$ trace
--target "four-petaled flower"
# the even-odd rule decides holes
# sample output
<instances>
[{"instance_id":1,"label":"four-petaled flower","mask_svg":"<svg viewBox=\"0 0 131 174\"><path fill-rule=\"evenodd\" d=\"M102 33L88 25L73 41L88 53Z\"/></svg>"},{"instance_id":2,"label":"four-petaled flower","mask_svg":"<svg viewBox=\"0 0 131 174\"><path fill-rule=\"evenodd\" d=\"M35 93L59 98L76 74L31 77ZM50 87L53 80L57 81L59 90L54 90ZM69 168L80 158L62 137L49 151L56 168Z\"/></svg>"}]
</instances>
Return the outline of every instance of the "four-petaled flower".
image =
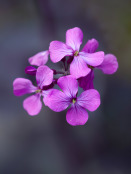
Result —
<instances>
[{"instance_id":1,"label":"four-petaled flower","mask_svg":"<svg viewBox=\"0 0 131 174\"><path fill-rule=\"evenodd\" d=\"M48 60L49 52L48 50L44 51L43 51L36 54L28 59L28 60L30 64L30 65L41 66L46 64ZM25 73L31 75L36 75L36 71L37 69L31 66L29 66L25 68Z\"/></svg>"},{"instance_id":2,"label":"four-petaled flower","mask_svg":"<svg viewBox=\"0 0 131 174\"><path fill-rule=\"evenodd\" d=\"M96 66L88 66L91 70L89 74L84 77L82 77L78 79L79 83L79 86L85 90L89 89L93 89L94 87L93 82L94 78L94 74L93 70L94 68L102 70L103 73L106 74L112 74L116 72L118 68L118 64L117 59L113 54L106 54L103 61L100 65ZM83 50L84 51L88 53L94 53L97 49L99 45L98 41L96 39L92 39L88 41L84 47Z\"/></svg>"},{"instance_id":3,"label":"four-petaled flower","mask_svg":"<svg viewBox=\"0 0 131 174\"><path fill-rule=\"evenodd\" d=\"M24 109L28 112L28 114L33 116L38 114L40 111L42 107L42 103L40 99L41 96L46 97L49 91L48 90L44 90L44 87L46 87L52 83L53 79L53 71L48 67L44 65L45 66L42 66L38 67L36 74L36 77L37 87L33 85L31 81L27 79L23 78L16 78L13 83L13 87L14 93L16 96L21 96L25 94L31 93L35 93L35 94L29 97L24 100L23 105Z\"/></svg>"},{"instance_id":4,"label":"four-petaled flower","mask_svg":"<svg viewBox=\"0 0 131 174\"><path fill-rule=\"evenodd\" d=\"M87 109L90 111L94 111L99 107L100 103L100 96L97 90L93 89L87 90L81 93L82 94L78 97L77 98L78 87L78 83L76 79L72 76L70 75L68 76L64 76L59 78L57 82L58 86L63 90L61 91L56 89L52 89L48 96L49 97L47 97L43 99L45 104L46 105L51 109L54 111L59 112L65 110L71 103L71 108L67 111L66 118L67 122L72 125L74 126L79 125L83 125L87 122L88 118L88 114L86 110Z\"/></svg>"},{"instance_id":5,"label":"four-petaled flower","mask_svg":"<svg viewBox=\"0 0 131 174\"><path fill-rule=\"evenodd\" d=\"M43 51L36 54L28 59L29 63L32 65L41 66L46 64L48 60L49 51L47 50L45 51Z\"/></svg>"},{"instance_id":6,"label":"four-petaled flower","mask_svg":"<svg viewBox=\"0 0 131 174\"><path fill-rule=\"evenodd\" d=\"M53 62L55 63L60 61L63 57L68 56L73 56L73 60L70 65L70 74L74 76L76 79L82 77L83 77L90 73L91 69L86 65L95 66L97 66L101 64L103 62L104 58L104 53L105 52L101 51L94 53L88 53L83 50L80 52L79 53L80 46L82 43L83 38L83 34L80 28L76 27L75 28L67 30L66 35L66 44L62 42L58 41L53 41L51 42L49 47L50 57L52 61Z\"/></svg>"}]
</instances>

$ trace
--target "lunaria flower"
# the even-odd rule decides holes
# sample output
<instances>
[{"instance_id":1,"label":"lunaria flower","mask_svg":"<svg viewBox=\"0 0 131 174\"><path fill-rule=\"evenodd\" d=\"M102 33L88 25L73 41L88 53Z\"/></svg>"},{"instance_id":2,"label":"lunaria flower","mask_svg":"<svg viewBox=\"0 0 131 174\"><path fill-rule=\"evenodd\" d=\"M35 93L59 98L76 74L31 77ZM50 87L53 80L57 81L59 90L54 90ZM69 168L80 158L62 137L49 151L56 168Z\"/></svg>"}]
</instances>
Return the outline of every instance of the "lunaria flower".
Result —
<instances>
[{"instance_id":1,"label":"lunaria flower","mask_svg":"<svg viewBox=\"0 0 131 174\"><path fill-rule=\"evenodd\" d=\"M43 51L36 54L28 59L28 60L30 64L31 65L33 65L38 66L38 67L46 64L48 60L49 51L47 50L45 51ZM30 75L34 75L33 76L37 73L36 72L37 69L31 66L30 66L29 66L25 68L25 73Z\"/></svg>"},{"instance_id":2,"label":"lunaria flower","mask_svg":"<svg viewBox=\"0 0 131 174\"><path fill-rule=\"evenodd\" d=\"M13 87L14 93L16 96L21 96L25 94L31 93L35 93L34 95L30 96L24 100L23 105L24 109L28 112L28 114L33 116L38 114L40 111L42 107L42 103L40 98L41 96L45 97L47 94L49 92L43 89L45 88L49 89L46 87L51 84L53 80L53 71L48 67L44 65L45 66L42 66L38 67L36 74L36 78L37 86L34 86L30 80L23 78L16 78L13 83Z\"/></svg>"},{"instance_id":3,"label":"lunaria flower","mask_svg":"<svg viewBox=\"0 0 131 174\"><path fill-rule=\"evenodd\" d=\"M103 73L106 74L112 74L116 72L118 68L118 64L117 59L113 54L106 54L103 61L100 65L96 66L88 66L91 70L89 74L84 77L82 77L78 79L79 83L79 86L85 90L89 89L93 89L94 87L93 82L94 78L94 74L93 69L96 68L102 70ZM89 53L94 53L97 49L99 45L98 41L96 39L92 39L88 41L82 50L83 51Z\"/></svg>"},{"instance_id":4,"label":"lunaria flower","mask_svg":"<svg viewBox=\"0 0 131 174\"><path fill-rule=\"evenodd\" d=\"M28 59L28 60L31 66L32 65L41 66L46 64L48 60L49 51L47 50L45 51L43 51L36 54Z\"/></svg>"},{"instance_id":5,"label":"lunaria flower","mask_svg":"<svg viewBox=\"0 0 131 174\"><path fill-rule=\"evenodd\" d=\"M58 41L53 41L51 42L49 47L50 57L53 63L54 61L54 63L58 62L66 56L73 56L73 60L70 65L70 74L74 76L76 79L82 77L83 77L90 73L91 69L86 65L95 66L97 66L101 64L103 62L104 56L104 52L102 51L91 53L86 52L83 50L80 52L79 50L82 43L83 37L83 33L81 29L77 27L67 30L66 35L66 44L62 42Z\"/></svg>"},{"instance_id":6,"label":"lunaria flower","mask_svg":"<svg viewBox=\"0 0 131 174\"><path fill-rule=\"evenodd\" d=\"M73 76L69 75L70 76L64 76L59 78L57 82L58 86L60 87L62 91L56 89L52 89L48 96L49 97L43 98L45 105L46 105L51 109L54 111L59 112L65 110L70 104L71 106L69 110L68 110L66 115L66 119L68 123L74 126L79 125L83 125L87 122L88 118L88 114L86 110L87 109L90 111L94 111L99 107L100 103L100 96L97 90L93 89L87 90L81 93L82 94L78 97L77 98L78 89L78 85L77 81Z\"/></svg>"}]
</instances>

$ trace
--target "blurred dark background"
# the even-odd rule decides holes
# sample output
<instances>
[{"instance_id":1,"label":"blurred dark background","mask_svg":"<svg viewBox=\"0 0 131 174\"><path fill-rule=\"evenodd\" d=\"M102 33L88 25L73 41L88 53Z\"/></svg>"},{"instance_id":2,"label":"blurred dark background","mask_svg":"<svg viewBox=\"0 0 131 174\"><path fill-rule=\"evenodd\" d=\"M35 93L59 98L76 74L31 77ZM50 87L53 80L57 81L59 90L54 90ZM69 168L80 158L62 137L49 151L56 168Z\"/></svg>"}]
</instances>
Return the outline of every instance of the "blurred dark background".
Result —
<instances>
[{"instance_id":1,"label":"blurred dark background","mask_svg":"<svg viewBox=\"0 0 131 174\"><path fill-rule=\"evenodd\" d=\"M0 0L0 174L88 174L131 174L131 1L129 0ZM73 127L66 123L66 111L60 113L56 113L44 106L40 114L34 117L29 116L24 110L22 106L22 101L26 96L18 98L13 95L12 84L13 80L18 77L32 78L24 73L24 69L28 65L28 58L38 52L43 50L47 50L51 41L56 40L65 41L65 34L66 30L77 26L81 28L84 34L83 46L88 39L95 38L100 42L99 50L115 54L119 63L119 70L113 75L103 75L100 71L96 71L95 80L95 88L101 93L101 105L97 111L91 113L88 122L83 126Z\"/></svg>"}]
</instances>

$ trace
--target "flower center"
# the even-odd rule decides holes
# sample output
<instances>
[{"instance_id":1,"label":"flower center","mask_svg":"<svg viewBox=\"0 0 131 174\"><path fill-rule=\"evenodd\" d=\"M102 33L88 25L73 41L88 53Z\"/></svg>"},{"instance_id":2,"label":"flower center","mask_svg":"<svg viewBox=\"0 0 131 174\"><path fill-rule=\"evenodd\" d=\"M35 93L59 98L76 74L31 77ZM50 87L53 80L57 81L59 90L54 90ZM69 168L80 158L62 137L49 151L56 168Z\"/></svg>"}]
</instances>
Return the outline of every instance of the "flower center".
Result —
<instances>
[{"instance_id":1,"label":"flower center","mask_svg":"<svg viewBox=\"0 0 131 174\"><path fill-rule=\"evenodd\" d=\"M43 90L39 89L34 92L36 93L41 93L42 91Z\"/></svg>"},{"instance_id":2,"label":"flower center","mask_svg":"<svg viewBox=\"0 0 131 174\"><path fill-rule=\"evenodd\" d=\"M74 104L76 103L76 99L74 97L72 100L73 105Z\"/></svg>"},{"instance_id":3,"label":"flower center","mask_svg":"<svg viewBox=\"0 0 131 174\"><path fill-rule=\"evenodd\" d=\"M89 68L93 70L95 68L93 66L89 65L88 66Z\"/></svg>"},{"instance_id":4,"label":"flower center","mask_svg":"<svg viewBox=\"0 0 131 174\"><path fill-rule=\"evenodd\" d=\"M74 56L78 56L79 54L79 52L77 51L75 51Z\"/></svg>"}]
</instances>

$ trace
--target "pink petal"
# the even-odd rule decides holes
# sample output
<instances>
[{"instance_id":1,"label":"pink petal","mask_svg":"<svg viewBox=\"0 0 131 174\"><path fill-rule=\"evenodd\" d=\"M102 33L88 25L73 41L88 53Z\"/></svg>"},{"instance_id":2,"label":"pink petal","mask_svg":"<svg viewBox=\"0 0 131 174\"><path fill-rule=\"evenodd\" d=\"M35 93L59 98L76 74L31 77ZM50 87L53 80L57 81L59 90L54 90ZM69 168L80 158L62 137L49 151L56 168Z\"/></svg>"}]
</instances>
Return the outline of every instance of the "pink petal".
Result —
<instances>
[{"instance_id":1,"label":"pink petal","mask_svg":"<svg viewBox=\"0 0 131 174\"><path fill-rule=\"evenodd\" d=\"M116 72L118 68L118 64L117 59L114 55L110 54L106 54L104 58L104 60L101 65L100 65L95 68L98 68L102 70L105 74L112 74Z\"/></svg>"},{"instance_id":2,"label":"pink petal","mask_svg":"<svg viewBox=\"0 0 131 174\"><path fill-rule=\"evenodd\" d=\"M60 60L66 56L68 56L73 55L73 51L71 47L67 46L65 43L57 41L52 41L50 44L49 49L51 61L55 63L60 61Z\"/></svg>"},{"instance_id":3,"label":"pink petal","mask_svg":"<svg viewBox=\"0 0 131 174\"><path fill-rule=\"evenodd\" d=\"M74 76L76 79L82 77L86 76L91 71L90 67L89 69L86 63L80 56L77 56L75 57L74 58L70 65L70 74Z\"/></svg>"},{"instance_id":4,"label":"pink petal","mask_svg":"<svg viewBox=\"0 0 131 174\"><path fill-rule=\"evenodd\" d=\"M83 125L87 122L88 118L88 114L86 110L82 107L77 104L72 104L71 108L67 111L66 118L67 121L70 125L75 126L79 125Z\"/></svg>"},{"instance_id":5,"label":"pink petal","mask_svg":"<svg viewBox=\"0 0 131 174\"><path fill-rule=\"evenodd\" d=\"M31 65L42 66L40 65L45 65L47 63L48 59L49 51L47 50L45 51L43 51L36 54L28 59L28 60Z\"/></svg>"},{"instance_id":6,"label":"pink petal","mask_svg":"<svg viewBox=\"0 0 131 174\"><path fill-rule=\"evenodd\" d=\"M97 40L93 38L94 39L89 40L86 44L82 50L83 53L83 51L88 53L92 53L96 52L97 48L98 48L99 44Z\"/></svg>"},{"instance_id":7,"label":"pink petal","mask_svg":"<svg viewBox=\"0 0 131 174\"><path fill-rule=\"evenodd\" d=\"M29 97L24 100L23 105L24 109L28 112L28 114L32 116L37 115L40 111L42 107L42 103L40 99L40 94L36 94L34 95L33 95Z\"/></svg>"},{"instance_id":8,"label":"pink petal","mask_svg":"<svg viewBox=\"0 0 131 174\"><path fill-rule=\"evenodd\" d=\"M27 66L25 69L25 73L31 75L35 76L36 74L37 69L31 66Z\"/></svg>"},{"instance_id":9,"label":"pink petal","mask_svg":"<svg viewBox=\"0 0 131 174\"><path fill-rule=\"evenodd\" d=\"M91 72L87 75L84 77L82 77L78 79L79 85L82 89L83 87L83 90L94 89L93 81L94 79L94 73L92 69Z\"/></svg>"},{"instance_id":10,"label":"pink petal","mask_svg":"<svg viewBox=\"0 0 131 174\"><path fill-rule=\"evenodd\" d=\"M84 59L85 62L89 65L93 66L97 66L101 64L103 62L104 58L104 52L102 51L98 51L100 52L91 53L81 52L79 53L80 57Z\"/></svg>"},{"instance_id":11,"label":"pink petal","mask_svg":"<svg viewBox=\"0 0 131 174\"><path fill-rule=\"evenodd\" d=\"M35 92L36 89L37 91L37 87L34 86L30 80L23 78L16 78L13 83L13 87L14 95L18 96L22 96L22 95L30 93Z\"/></svg>"},{"instance_id":12,"label":"pink petal","mask_svg":"<svg viewBox=\"0 0 131 174\"><path fill-rule=\"evenodd\" d=\"M64 110L69 106L70 102L70 98L68 97L62 92L56 89L52 89L52 90L47 97L44 97L43 100L46 106L47 106L51 109L56 112L59 112Z\"/></svg>"},{"instance_id":13,"label":"pink petal","mask_svg":"<svg viewBox=\"0 0 131 174\"><path fill-rule=\"evenodd\" d=\"M76 79L70 75L68 76L64 76L59 78L57 82L58 85L67 96L72 97L76 97L77 91L78 93L78 83Z\"/></svg>"},{"instance_id":14,"label":"pink petal","mask_svg":"<svg viewBox=\"0 0 131 174\"><path fill-rule=\"evenodd\" d=\"M47 66L43 65L43 66L38 67L36 74L36 78L38 86L42 89L43 86L50 85L52 83L53 79L53 71Z\"/></svg>"},{"instance_id":15,"label":"pink petal","mask_svg":"<svg viewBox=\"0 0 131 174\"><path fill-rule=\"evenodd\" d=\"M49 93L54 89L50 89L48 90L43 90L41 94L42 94L43 97L45 97L49 95Z\"/></svg>"},{"instance_id":16,"label":"pink petal","mask_svg":"<svg viewBox=\"0 0 131 174\"><path fill-rule=\"evenodd\" d=\"M44 90L42 91L41 95L45 98L49 96L52 91L53 89L54 91L53 87L52 89ZM44 103L44 98L43 101Z\"/></svg>"},{"instance_id":17,"label":"pink petal","mask_svg":"<svg viewBox=\"0 0 131 174\"><path fill-rule=\"evenodd\" d=\"M74 51L79 51L80 46L82 43L83 37L83 33L81 29L77 27L67 30L66 35L66 44L70 46Z\"/></svg>"},{"instance_id":18,"label":"pink petal","mask_svg":"<svg viewBox=\"0 0 131 174\"><path fill-rule=\"evenodd\" d=\"M100 95L97 90L93 89L88 89L90 90L87 90L81 93L81 94L77 99L77 103L81 106L89 110L90 111L94 111L99 107L100 103Z\"/></svg>"}]
</instances>

